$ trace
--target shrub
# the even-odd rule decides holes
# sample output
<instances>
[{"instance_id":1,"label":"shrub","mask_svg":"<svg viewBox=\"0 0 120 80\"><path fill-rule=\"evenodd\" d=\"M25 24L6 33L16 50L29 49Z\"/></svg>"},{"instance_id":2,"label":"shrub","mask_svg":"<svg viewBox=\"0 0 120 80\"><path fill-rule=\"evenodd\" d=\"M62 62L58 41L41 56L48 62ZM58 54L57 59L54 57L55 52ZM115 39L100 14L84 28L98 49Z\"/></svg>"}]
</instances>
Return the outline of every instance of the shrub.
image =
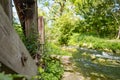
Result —
<instances>
[{"instance_id":1,"label":"shrub","mask_svg":"<svg viewBox=\"0 0 120 80\"><path fill-rule=\"evenodd\" d=\"M60 60L52 58L49 56L47 55L43 57L42 65L45 66L43 68L41 67L38 68L39 74L40 75L36 77L39 78L41 80L61 80L63 72L64 72L64 70L60 62Z\"/></svg>"},{"instance_id":2,"label":"shrub","mask_svg":"<svg viewBox=\"0 0 120 80\"><path fill-rule=\"evenodd\" d=\"M0 80L13 80L13 77L9 74L10 75L3 74L5 73L0 73Z\"/></svg>"}]
</instances>

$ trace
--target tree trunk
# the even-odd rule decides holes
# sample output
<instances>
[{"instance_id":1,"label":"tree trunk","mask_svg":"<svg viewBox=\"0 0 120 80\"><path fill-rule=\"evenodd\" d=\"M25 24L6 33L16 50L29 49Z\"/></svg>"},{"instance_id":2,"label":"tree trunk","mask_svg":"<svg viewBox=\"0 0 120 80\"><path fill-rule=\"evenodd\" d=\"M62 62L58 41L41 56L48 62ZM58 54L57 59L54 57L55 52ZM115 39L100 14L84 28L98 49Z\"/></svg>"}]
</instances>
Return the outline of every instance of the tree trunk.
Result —
<instances>
[{"instance_id":1,"label":"tree trunk","mask_svg":"<svg viewBox=\"0 0 120 80\"><path fill-rule=\"evenodd\" d=\"M12 0L0 0L0 3L3 8L5 12L9 18L12 24L13 19L12 21L13 17L12 12Z\"/></svg>"},{"instance_id":2,"label":"tree trunk","mask_svg":"<svg viewBox=\"0 0 120 80\"><path fill-rule=\"evenodd\" d=\"M32 58L28 52L26 48L15 31L12 26L9 19L2 8L0 4L0 62L1 62L8 67L17 73L24 75L29 79L30 78L33 76L35 76L37 73L37 67L35 63Z\"/></svg>"}]
</instances>

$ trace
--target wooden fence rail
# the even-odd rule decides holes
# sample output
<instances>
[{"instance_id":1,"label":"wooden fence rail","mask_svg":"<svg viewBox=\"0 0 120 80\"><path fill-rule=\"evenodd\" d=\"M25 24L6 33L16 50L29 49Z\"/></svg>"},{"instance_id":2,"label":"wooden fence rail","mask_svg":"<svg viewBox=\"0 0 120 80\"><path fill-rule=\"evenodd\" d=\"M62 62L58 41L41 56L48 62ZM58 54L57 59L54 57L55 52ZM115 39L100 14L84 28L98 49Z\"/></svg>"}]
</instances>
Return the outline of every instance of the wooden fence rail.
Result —
<instances>
[{"instance_id":1,"label":"wooden fence rail","mask_svg":"<svg viewBox=\"0 0 120 80\"><path fill-rule=\"evenodd\" d=\"M37 73L37 67L33 59L32 58L24 45L18 35L15 31L11 24L9 19L2 8L0 4L0 62L2 63L17 73L24 75L28 78L32 78L31 77L36 75Z\"/></svg>"}]
</instances>

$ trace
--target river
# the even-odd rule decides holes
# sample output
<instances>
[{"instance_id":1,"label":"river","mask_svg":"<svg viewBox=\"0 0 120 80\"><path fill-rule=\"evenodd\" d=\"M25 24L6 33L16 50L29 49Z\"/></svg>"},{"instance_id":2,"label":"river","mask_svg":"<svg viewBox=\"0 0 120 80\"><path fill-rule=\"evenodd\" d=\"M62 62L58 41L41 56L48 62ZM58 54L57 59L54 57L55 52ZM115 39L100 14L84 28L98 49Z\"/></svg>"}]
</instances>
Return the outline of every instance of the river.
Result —
<instances>
[{"instance_id":1,"label":"river","mask_svg":"<svg viewBox=\"0 0 120 80\"><path fill-rule=\"evenodd\" d=\"M77 48L77 51L74 53L72 53L72 58L73 56L72 60L75 64L76 66L75 70L79 72L84 76L86 80L120 80L120 56L116 55L115 55L112 53L105 52L101 51L94 50L85 48Z\"/></svg>"}]
</instances>

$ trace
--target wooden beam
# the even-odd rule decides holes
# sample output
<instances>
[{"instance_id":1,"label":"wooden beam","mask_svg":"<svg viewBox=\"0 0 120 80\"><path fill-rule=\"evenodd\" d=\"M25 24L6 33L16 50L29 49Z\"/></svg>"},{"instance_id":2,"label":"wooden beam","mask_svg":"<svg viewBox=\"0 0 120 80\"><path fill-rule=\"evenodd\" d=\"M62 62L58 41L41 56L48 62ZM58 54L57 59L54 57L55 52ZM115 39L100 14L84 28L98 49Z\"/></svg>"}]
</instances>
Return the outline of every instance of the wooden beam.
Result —
<instances>
[{"instance_id":1,"label":"wooden beam","mask_svg":"<svg viewBox=\"0 0 120 80\"><path fill-rule=\"evenodd\" d=\"M28 52L26 48L20 39L18 35L13 28L10 22L10 21L2 8L0 4L0 62L1 62L5 65L9 67L11 69L17 73L24 75L29 79L33 76L35 76L37 73L37 67L35 63Z\"/></svg>"}]
</instances>

